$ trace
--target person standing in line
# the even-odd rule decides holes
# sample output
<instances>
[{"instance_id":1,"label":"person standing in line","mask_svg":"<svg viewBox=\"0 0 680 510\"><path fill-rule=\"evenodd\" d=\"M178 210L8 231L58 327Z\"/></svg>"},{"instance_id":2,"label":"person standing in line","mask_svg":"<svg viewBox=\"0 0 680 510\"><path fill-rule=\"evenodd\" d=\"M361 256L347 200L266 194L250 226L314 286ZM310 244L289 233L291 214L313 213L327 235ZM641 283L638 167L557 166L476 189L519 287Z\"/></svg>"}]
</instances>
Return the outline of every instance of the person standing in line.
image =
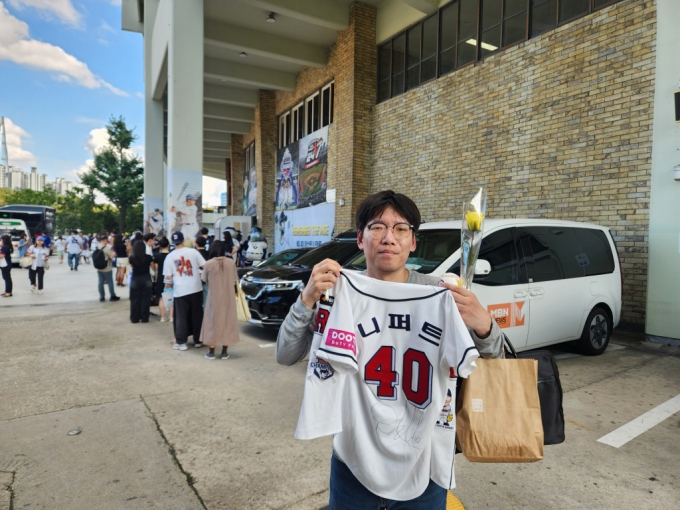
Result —
<instances>
[{"instance_id":1,"label":"person standing in line","mask_svg":"<svg viewBox=\"0 0 680 510\"><path fill-rule=\"evenodd\" d=\"M30 245L29 240L28 242L26 233L22 233L21 235L20 233L20 239L18 243L17 247L19 250L19 257L20 259L24 257Z\"/></svg>"},{"instance_id":2,"label":"person standing in line","mask_svg":"<svg viewBox=\"0 0 680 510\"><path fill-rule=\"evenodd\" d=\"M116 295L113 283L113 271L112 260L115 256L115 254L109 245L108 235L101 235L99 238L99 243L98 250L102 251L106 259L106 266L101 269L97 269L98 277L98 288L100 296L100 302L105 301L105 295L104 284L108 285L110 297L110 301L117 301L121 299Z\"/></svg>"},{"instance_id":3,"label":"person standing in line","mask_svg":"<svg viewBox=\"0 0 680 510\"><path fill-rule=\"evenodd\" d=\"M12 284L11 271L12 265L11 256L14 250L10 235L6 234L0 238L2 242L0 249L0 270L2 274L2 277L5 283L5 292L0 296L5 297L12 297L13 286Z\"/></svg>"},{"instance_id":4,"label":"person standing in line","mask_svg":"<svg viewBox=\"0 0 680 510\"><path fill-rule=\"evenodd\" d=\"M169 242L166 237L162 237L159 242L159 252L153 257L154 267L157 277L156 276L155 294L158 299L158 304L161 317L160 322L168 322L168 320L172 321L173 315L174 307L171 307L169 313L169 319L166 315L166 310L163 298L163 292L165 288L163 273L164 263L169 251Z\"/></svg>"},{"instance_id":5,"label":"person standing in line","mask_svg":"<svg viewBox=\"0 0 680 510\"><path fill-rule=\"evenodd\" d=\"M238 275L233 260L224 256L224 247L222 242L216 241L212 243L210 252L211 258L205 264L202 274L202 279L209 287L208 297L205 308L200 340L202 344L208 345L210 349L205 358L209 360L215 359L215 346L222 346L221 359L225 360L229 358L228 347L239 342L239 333L235 294L238 283Z\"/></svg>"},{"instance_id":6,"label":"person standing in line","mask_svg":"<svg viewBox=\"0 0 680 510\"><path fill-rule=\"evenodd\" d=\"M200 236L202 236L206 241L205 248L207 252L208 250L209 252L211 243L214 241L214 236L209 235L209 229L205 227L203 227L200 232Z\"/></svg>"},{"instance_id":7,"label":"person standing in line","mask_svg":"<svg viewBox=\"0 0 680 510\"><path fill-rule=\"evenodd\" d=\"M135 323L141 322L145 323L149 322L151 300L153 289L150 273L150 267L153 260L152 256L146 253L146 246L143 240L139 236L133 244L129 259L129 263L132 268L132 275L130 283L130 322Z\"/></svg>"},{"instance_id":8,"label":"person standing in line","mask_svg":"<svg viewBox=\"0 0 680 510\"><path fill-rule=\"evenodd\" d=\"M177 231L172 234L172 241L175 246L175 250L167 256L164 262L163 274L168 288L172 285L174 296L174 325L176 342L172 348L184 351L187 347L188 336L193 335L194 344L196 348L204 346L200 341L201 327L203 319L202 294L202 282L198 271L205 263L205 259L195 250L184 247L184 237L182 232Z\"/></svg>"},{"instance_id":9,"label":"person standing in line","mask_svg":"<svg viewBox=\"0 0 680 510\"><path fill-rule=\"evenodd\" d=\"M152 233L143 234L143 241L145 245L145 251L147 255L152 256L153 256L153 251L154 243L156 236L156 234ZM138 239L142 239L141 237L136 238Z\"/></svg>"},{"instance_id":10,"label":"person standing in line","mask_svg":"<svg viewBox=\"0 0 680 510\"><path fill-rule=\"evenodd\" d=\"M201 255L206 261L210 258L206 249L206 240L203 236L199 235L195 241L195 248ZM206 303L208 294L208 285L204 282L202 283L203 293L203 303L204 311Z\"/></svg>"},{"instance_id":11,"label":"person standing in line","mask_svg":"<svg viewBox=\"0 0 680 510\"><path fill-rule=\"evenodd\" d=\"M64 253L65 243L62 236L59 236L55 243L56 248L58 257L59 257L59 263L61 264L63 263Z\"/></svg>"},{"instance_id":12,"label":"person standing in line","mask_svg":"<svg viewBox=\"0 0 680 510\"><path fill-rule=\"evenodd\" d=\"M115 238L113 248L116 258L117 275L116 280L116 285L119 287L123 287L126 272L128 264L128 250L122 234L115 235Z\"/></svg>"},{"instance_id":13,"label":"person standing in line","mask_svg":"<svg viewBox=\"0 0 680 510\"><path fill-rule=\"evenodd\" d=\"M230 257L233 261L234 254L238 252L238 248L235 243L229 230L225 230L223 233L224 242L223 243L225 250L225 256Z\"/></svg>"},{"instance_id":14,"label":"person standing in line","mask_svg":"<svg viewBox=\"0 0 680 510\"><path fill-rule=\"evenodd\" d=\"M49 258L50 250L44 246L44 238L41 236L36 239L35 245L29 247L27 254L30 255L33 260L32 266L29 269L29 277L31 284L31 292L35 292L36 288L36 276L37 278L37 284L38 294L43 294L44 282L45 263Z\"/></svg>"}]
</instances>

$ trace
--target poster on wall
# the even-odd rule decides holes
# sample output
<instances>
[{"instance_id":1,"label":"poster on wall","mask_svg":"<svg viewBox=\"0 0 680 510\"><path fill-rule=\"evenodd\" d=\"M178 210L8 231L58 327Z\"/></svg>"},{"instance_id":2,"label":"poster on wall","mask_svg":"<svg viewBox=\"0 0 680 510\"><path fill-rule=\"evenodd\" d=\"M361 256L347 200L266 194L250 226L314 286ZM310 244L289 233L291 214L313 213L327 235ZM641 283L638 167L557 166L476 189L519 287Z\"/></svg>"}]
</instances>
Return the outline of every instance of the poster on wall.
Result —
<instances>
[{"instance_id":1,"label":"poster on wall","mask_svg":"<svg viewBox=\"0 0 680 510\"><path fill-rule=\"evenodd\" d=\"M167 219L169 232L181 231L185 239L194 239L202 226L202 172L196 171L170 168L168 178L168 186Z\"/></svg>"},{"instance_id":2,"label":"poster on wall","mask_svg":"<svg viewBox=\"0 0 680 510\"><path fill-rule=\"evenodd\" d=\"M256 167L252 166L247 172L244 172L243 191L243 207L244 215L249 216L257 215L257 182Z\"/></svg>"},{"instance_id":3,"label":"poster on wall","mask_svg":"<svg viewBox=\"0 0 680 510\"><path fill-rule=\"evenodd\" d=\"M299 148L297 141L277 151L276 188L276 211L295 209L298 204L298 170Z\"/></svg>"},{"instance_id":4,"label":"poster on wall","mask_svg":"<svg viewBox=\"0 0 680 510\"><path fill-rule=\"evenodd\" d=\"M166 235L165 232L163 209L163 198L144 198L144 234L152 233L159 237Z\"/></svg>"},{"instance_id":5,"label":"poster on wall","mask_svg":"<svg viewBox=\"0 0 680 510\"><path fill-rule=\"evenodd\" d=\"M326 202L328 133L328 125L299 140L299 153L298 174L299 183L298 208L305 207Z\"/></svg>"},{"instance_id":6,"label":"poster on wall","mask_svg":"<svg viewBox=\"0 0 680 510\"><path fill-rule=\"evenodd\" d=\"M332 239L334 224L335 203L312 206L311 208L279 211L275 213L275 242L274 251L278 252L289 248L315 247Z\"/></svg>"}]
</instances>

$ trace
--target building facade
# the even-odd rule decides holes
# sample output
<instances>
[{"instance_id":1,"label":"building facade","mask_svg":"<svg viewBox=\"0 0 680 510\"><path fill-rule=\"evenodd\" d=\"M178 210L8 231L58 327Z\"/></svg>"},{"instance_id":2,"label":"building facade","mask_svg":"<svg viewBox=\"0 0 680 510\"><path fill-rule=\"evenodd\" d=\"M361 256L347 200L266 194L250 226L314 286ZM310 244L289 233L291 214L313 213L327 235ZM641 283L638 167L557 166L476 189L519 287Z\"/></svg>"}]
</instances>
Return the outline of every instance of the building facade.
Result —
<instances>
[{"instance_id":1,"label":"building facade","mask_svg":"<svg viewBox=\"0 0 680 510\"><path fill-rule=\"evenodd\" d=\"M146 178L165 202L172 148L172 109L178 124L188 104L171 98L173 65L182 67L181 54L172 56L172 29L165 47L156 40L158 16L179 28L178 9L194 9L191 30L201 31L205 44L190 50L201 54L202 69L190 67L200 76L202 119L189 120L203 127L195 169L223 162L231 215L251 213L269 238L274 238L281 222L280 189L290 174L286 152L297 161L298 201L304 190L302 179L309 150L292 148L323 130L325 201L312 206L331 205L335 232L352 227L357 204L370 193L390 188L413 197L427 221L460 218L462 201L481 185L489 190L489 216L551 218L597 223L611 228L623 270L622 325L663 338L680 338L680 331L669 318L680 314L680 302L674 294L680 279L678 248L680 221L679 183L672 179L673 157L680 148L680 131L672 114L672 90L677 89L680 36L668 20L679 20L678 5L673 0L493 1L489 0L328 2L328 12L319 13L299 2L188 1L168 0L138 2L130 0L123 3L123 28L144 33L147 74L147 139L159 147L155 173ZM159 127L165 104L167 127ZM168 58L153 60L167 48Z\"/></svg>"}]
</instances>

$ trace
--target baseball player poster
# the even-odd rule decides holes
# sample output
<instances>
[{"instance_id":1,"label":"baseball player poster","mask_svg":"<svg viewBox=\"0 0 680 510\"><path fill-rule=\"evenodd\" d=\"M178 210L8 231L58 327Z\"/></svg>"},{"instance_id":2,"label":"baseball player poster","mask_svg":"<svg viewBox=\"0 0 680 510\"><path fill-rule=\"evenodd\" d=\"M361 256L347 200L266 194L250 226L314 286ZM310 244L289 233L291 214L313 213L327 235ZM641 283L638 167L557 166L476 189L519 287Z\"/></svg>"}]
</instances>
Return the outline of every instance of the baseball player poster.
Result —
<instances>
[{"instance_id":1,"label":"baseball player poster","mask_svg":"<svg viewBox=\"0 0 680 510\"><path fill-rule=\"evenodd\" d=\"M298 190L298 170L299 148L297 141L277 151L276 190L276 211L290 210L297 208Z\"/></svg>"},{"instance_id":2,"label":"baseball player poster","mask_svg":"<svg viewBox=\"0 0 680 510\"><path fill-rule=\"evenodd\" d=\"M186 239L194 239L202 226L202 172L172 168L169 172L168 187L167 215L169 232L181 231Z\"/></svg>"},{"instance_id":3,"label":"baseball player poster","mask_svg":"<svg viewBox=\"0 0 680 510\"><path fill-rule=\"evenodd\" d=\"M328 125L314 132L299 140L299 178L299 185L298 208L305 207L326 202L327 170Z\"/></svg>"},{"instance_id":4,"label":"baseball player poster","mask_svg":"<svg viewBox=\"0 0 680 510\"><path fill-rule=\"evenodd\" d=\"M164 225L163 204L163 198L144 198L144 233L152 233L158 236L165 235Z\"/></svg>"}]
</instances>

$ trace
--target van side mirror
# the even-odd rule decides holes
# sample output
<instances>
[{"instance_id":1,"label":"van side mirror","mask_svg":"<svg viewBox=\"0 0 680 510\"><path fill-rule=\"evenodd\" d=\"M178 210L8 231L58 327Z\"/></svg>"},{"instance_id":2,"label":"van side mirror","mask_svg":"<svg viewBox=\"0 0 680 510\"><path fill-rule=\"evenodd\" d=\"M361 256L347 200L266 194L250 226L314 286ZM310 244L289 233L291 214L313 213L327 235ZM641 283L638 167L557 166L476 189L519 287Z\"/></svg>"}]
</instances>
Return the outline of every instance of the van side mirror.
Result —
<instances>
[{"instance_id":1,"label":"van side mirror","mask_svg":"<svg viewBox=\"0 0 680 510\"><path fill-rule=\"evenodd\" d=\"M477 259L475 266L475 271L474 275L477 277L484 277L489 275L491 271L491 264L487 260L481 259Z\"/></svg>"}]
</instances>

